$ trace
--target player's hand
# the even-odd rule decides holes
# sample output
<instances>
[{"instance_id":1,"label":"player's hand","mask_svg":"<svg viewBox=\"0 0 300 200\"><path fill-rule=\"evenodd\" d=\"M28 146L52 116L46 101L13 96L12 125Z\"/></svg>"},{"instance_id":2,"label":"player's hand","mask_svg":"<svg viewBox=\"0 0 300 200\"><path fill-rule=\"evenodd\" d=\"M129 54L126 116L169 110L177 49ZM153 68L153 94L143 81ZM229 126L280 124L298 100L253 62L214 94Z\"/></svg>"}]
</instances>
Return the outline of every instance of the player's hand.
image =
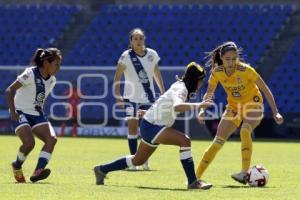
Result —
<instances>
[{"instance_id":1,"label":"player's hand","mask_svg":"<svg viewBox=\"0 0 300 200\"><path fill-rule=\"evenodd\" d=\"M146 110L139 109L138 112L138 116L140 119L143 118L143 117L146 112Z\"/></svg>"},{"instance_id":2,"label":"player's hand","mask_svg":"<svg viewBox=\"0 0 300 200\"><path fill-rule=\"evenodd\" d=\"M16 121L20 120L19 119L19 115L16 111L12 111L14 112L11 112L10 116L11 114L11 120Z\"/></svg>"},{"instance_id":3,"label":"player's hand","mask_svg":"<svg viewBox=\"0 0 300 200\"><path fill-rule=\"evenodd\" d=\"M201 110L198 115L197 118L198 122L203 125L205 125L205 111L203 110Z\"/></svg>"},{"instance_id":4,"label":"player's hand","mask_svg":"<svg viewBox=\"0 0 300 200\"><path fill-rule=\"evenodd\" d=\"M275 121L278 125L281 125L284 121L284 120L281 114L279 113L277 113L273 115L273 117Z\"/></svg>"},{"instance_id":5,"label":"player's hand","mask_svg":"<svg viewBox=\"0 0 300 200\"><path fill-rule=\"evenodd\" d=\"M123 98L122 97L118 97L117 99L116 97L116 103L119 108L124 108L125 107Z\"/></svg>"},{"instance_id":6,"label":"player's hand","mask_svg":"<svg viewBox=\"0 0 300 200\"><path fill-rule=\"evenodd\" d=\"M203 101L199 104L200 106L198 107L205 109L208 107L212 106L213 104L214 106L214 102L211 100L205 100L207 101Z\"/></svg>"}]
</instances>

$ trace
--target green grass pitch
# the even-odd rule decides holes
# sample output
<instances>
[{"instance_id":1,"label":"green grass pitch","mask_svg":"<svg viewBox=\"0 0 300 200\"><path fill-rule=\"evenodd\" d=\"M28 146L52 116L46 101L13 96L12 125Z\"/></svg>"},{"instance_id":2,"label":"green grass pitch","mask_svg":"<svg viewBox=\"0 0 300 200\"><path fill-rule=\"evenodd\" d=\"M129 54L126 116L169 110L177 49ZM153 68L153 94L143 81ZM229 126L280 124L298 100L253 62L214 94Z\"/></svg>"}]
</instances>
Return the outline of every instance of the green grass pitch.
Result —
<instances>
[{"instance_id":1,"label":"green grass pitch","mask_svg":"<svg viewBox=\"0 0 300 200\"><path fill-rule=\"evenodd\" d=\"M186 190L184 173L179 160L178 147L160 145L150 160L151 171L139 171L135 172L121 171L110 173L104 186L96 186L92 169L94 165L111 161L116 158L128 154L127 139L87 138L59 138L55 151L49 165L53 172L48 179L37 183L15 184L12 174L10 163L15 158L20 141L16 136L0 136L0 200L49 200L72 199L85 200L106 199L113 200L118 199L122 200L149 199L157 200L162 199L174 200L179 199L223 200L244 199L281 200L286 199L291 200L300 198L300 141L255 141L252 164L262 164L269 170L270 176L269 182L265 188L253 188L236 183L230 178L230 174L239 171L241 166L240 143L236 141L227 142L207 171L203 178L207 181L213 183L214 187L206 191L190 191ZM33 171L42 143L37 140L35 148L31 153L23 167L27 182ZM204 151L212 141L192 141L193 155L196 167Z\"/></svg>"}]
</instances>

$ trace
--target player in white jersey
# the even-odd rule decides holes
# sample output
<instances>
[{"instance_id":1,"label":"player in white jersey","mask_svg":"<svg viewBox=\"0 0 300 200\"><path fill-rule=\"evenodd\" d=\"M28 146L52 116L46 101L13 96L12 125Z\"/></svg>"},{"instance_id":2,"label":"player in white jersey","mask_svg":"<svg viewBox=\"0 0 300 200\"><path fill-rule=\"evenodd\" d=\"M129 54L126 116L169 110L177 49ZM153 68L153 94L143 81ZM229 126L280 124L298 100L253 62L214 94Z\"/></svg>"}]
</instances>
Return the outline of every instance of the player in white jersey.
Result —
<instances>
[{"instance_id":1,"label":"player in white jersey","mask_svg":"<svg viewBox=\"0 0 300 200\"><path fill-rule=\"evenodd\" d=\"M126 156L107 164L96 166L94 167L94 171L96 178L96 185L103 185L105 176L110 172L125 169L132 166L142 165L152 154L155 151L159 144L174 145L179 146L180 159L188 181L188 189L209 189L212 185L201 180L197 180L195 173L191 150L191 145L190 138L186 135L175 129L171 128L178 114L193 109L205 108L213 104L210 102L190 103L186 102L190 97L194 93L200 88L205 77L205 71L199 64L192 62L187 67L183 77L176 82L153 104L149 110L145 111L140 111L140 114L144 116L140 126L142 140L135 155Z\"/></svg>"},{"instance_id":2,"label":"player in white jersey","mask_svg":"<svg viewBox=\"0 0 300 200\"><path fill-rule=\"evenodd\" d=\"M59 71L62 58L60 51L56 48L48 48L46 49L37 49L34 55L32 62L33 67L28 68L20 75L17 78L6 90L6 95L14 130L21 140L22 144L19 148L16 160L12 164L13 171L16 181L20 183L26 182L25 178L22 171L22 165L33 148L35 144L33 133L44 142L44 146L42 147L36 167L33 174L29 179L34 182L47 178L51 172L50 169L45 169L45 167L49 161L57 140L54 130L50 123L47 119L43 111L44 104L47 97L55 86L56 78L53 76Z\"/></svg>"},{"instance_id":3,"label":"player in white jersey","mask_svg":"<svg viewBox=\"0 0 300 200\"><path fill-rule=\"evenodd\" d=\"M118 105L124 108L125 107L128 126L128 143L131 155L135 154L137 150L137 144L139 120L137 113L137 109L148 109L155 100L155 93L153 79L154 78L162 95L165 91L165 90L158 63L160 58L155 50L145 47L145 35L142 29L136 28L131 31L129 35L130 49L124 51L119 59L114 79L114 91L116 99ZM125 78L124 92L123 97L120 92L120 81L123 73ZM149 169L148 162L147 161L143 166L145 170Z\"/></svg>"}]
</instances>

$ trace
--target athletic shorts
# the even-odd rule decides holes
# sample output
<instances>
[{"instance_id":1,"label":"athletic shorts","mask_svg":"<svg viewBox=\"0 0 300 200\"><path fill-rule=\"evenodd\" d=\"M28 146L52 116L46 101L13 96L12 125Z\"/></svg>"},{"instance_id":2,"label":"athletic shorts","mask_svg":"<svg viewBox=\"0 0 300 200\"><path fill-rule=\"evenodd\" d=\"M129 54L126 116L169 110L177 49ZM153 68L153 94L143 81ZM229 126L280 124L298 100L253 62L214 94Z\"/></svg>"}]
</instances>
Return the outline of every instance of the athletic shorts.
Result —
<instances>
[{"instance_id":1,"label":"athletic shorts","mask_svg":"<svg viewBox=\"0 0 300 200\"><path fill-rule=\"evenodd\" d=\"M140 134L143 141L144 142L150 146L155 147L159 146L157 145L159 144L155 143L156 140L159 135L165 130L166 126L161 126L153 124L144 119L141 121L140 128Z\"/></svg>"},{"instance_id":2,"label":"athletic shorts","mask_svg":"<svg viewBox=\"0 0 300 200\"><path fill-rule=\"evenodd\" d=\"M18 110L17 112L19 115L19 120L17 121L13 121L12 124L15 134L17 130L23 126L27 125L28 126L32 128L30 129L33 129L38 126L45 124L48 124L48 120L45 115L41 115L35 116L37 115L32 115L24 113L23 112Z\"/></svg>"},{"instance_id":3,"label":"athletic shorts","mask_svg":"<svg viewBox=\"0 0 300 200\"><path fill-rule=\"evenodd\" d=\"M151 107L152 103L138 103L132 102L127 99L124 99L125 106L126 118L126 119L130 119L133 118L138 119L138 110L140 109L144 110L148 110Z\"/></svg>"}]
</instances>

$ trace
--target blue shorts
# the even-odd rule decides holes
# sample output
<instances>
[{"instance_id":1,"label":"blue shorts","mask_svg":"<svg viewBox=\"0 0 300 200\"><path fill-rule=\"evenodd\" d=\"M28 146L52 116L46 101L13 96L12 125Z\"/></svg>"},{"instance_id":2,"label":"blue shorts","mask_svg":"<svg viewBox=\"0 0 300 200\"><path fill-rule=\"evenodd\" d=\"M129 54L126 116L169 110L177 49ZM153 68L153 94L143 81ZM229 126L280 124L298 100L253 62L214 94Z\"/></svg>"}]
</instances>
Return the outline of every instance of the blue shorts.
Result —
<instances>
[{"instance_id":1,"label":"blue shorts","mask_svg":"<svg viewBox=\"0 0 300 200\"><path fill-rule=\"evenodd\" d=\"M17 130L23 126L27 125L28 126L32 128L30 129L33 129L38 126L49 123L48 122L48 119L43 115L41 115L37 116L24 113L23 112L18 110L17 112L19 115L19 120L17 121L13 121L12 124L13 128L15 132L15 134Z\"/></svg>"},{"instance_id":2,"label":"blue shorts","mask_svg":"<svg viewBox=\"0 0 300 200\"><path fill-rule=\"evenodd\" d=\"M152 103L138 103L132 102L127 99L124 99L125 105L126 119L134 118L138 119L138 110L140 109L144 110L148 110L151 107Z\"/></svg>"},{"instance_id":3,"label":"blue shorts","mask_svg":"<svg viewBox=\"0 0 300 200\"><path fill-rule=\"evenodd\" d=\"M140 134L143 141L144 142L150 146L155 147L159 146L158 145L155 141L159 135L163 132L165 128L168 128L165 126L161 126L153 124L144 119L141 121L140 128Z\"/></svg>"}]
</instances>

